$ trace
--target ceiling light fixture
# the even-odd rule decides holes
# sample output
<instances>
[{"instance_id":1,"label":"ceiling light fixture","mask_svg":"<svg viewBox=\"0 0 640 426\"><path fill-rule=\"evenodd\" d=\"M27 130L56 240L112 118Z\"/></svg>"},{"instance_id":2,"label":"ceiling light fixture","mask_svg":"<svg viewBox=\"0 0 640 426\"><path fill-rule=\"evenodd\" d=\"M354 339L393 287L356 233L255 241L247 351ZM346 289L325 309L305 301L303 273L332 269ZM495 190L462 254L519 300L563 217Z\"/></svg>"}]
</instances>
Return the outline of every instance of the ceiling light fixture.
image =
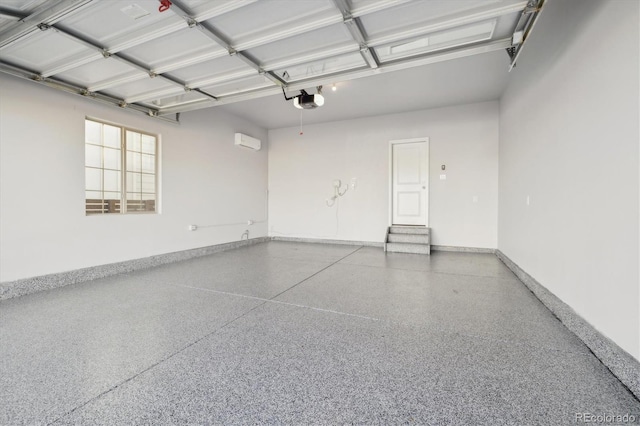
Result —
<instances>
[{"instance_id":1,"label":"ceiling light fixture","mask_svg":"<svg viewBox=\"0 0 640 426\"><path fill-rule=\"evenodd\" d=\"M332 88L330 89L334 92L337 91L337 87L335 83L333 85L332 83Z\"/></svg>"}]
</instances>

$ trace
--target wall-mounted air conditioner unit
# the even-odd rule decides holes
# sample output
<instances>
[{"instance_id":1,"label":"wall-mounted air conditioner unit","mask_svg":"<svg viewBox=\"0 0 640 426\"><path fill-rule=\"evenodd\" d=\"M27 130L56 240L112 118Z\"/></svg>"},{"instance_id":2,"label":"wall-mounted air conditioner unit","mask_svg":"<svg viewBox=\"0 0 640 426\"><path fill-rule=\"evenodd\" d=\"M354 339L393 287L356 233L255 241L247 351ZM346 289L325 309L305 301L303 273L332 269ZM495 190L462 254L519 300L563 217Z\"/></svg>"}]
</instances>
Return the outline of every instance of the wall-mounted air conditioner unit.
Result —
<instances>
[{"instance_id":1,"label":"wall-mounted air conditioner unit","mask_svg":"<svg viewBox=\"0 0 640 426\"><path fill-rule=\"evenodd\" d=\"M261 142L260 140L241 133L235 133L235 140L234 142L236 146L240 146L248 148L255 150L261 150Z\"/></svg>"}]
</instances>

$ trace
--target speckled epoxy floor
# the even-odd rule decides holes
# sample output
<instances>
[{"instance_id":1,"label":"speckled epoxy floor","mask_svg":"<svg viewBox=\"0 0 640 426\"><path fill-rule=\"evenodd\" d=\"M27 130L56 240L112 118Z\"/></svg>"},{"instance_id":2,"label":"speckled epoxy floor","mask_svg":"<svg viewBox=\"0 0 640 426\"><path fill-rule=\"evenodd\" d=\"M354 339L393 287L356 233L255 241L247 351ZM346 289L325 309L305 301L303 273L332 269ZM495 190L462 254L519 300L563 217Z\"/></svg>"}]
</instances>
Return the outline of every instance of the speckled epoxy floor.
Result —
<instances>
[{"instance_id":1,"label":"speckled epoxy floor","mask_svg":"<svg viewBox=\"0 0 640 426\"><path fill-rule=\"evenodd\" d=\"M281 242L269 242L182 262L34 294L0 302L0 424L85 424L89 425L166 424L314 424L553 425L575 424L576 413L640 414L640 403L524 286L494 255L436 252L429 256L385 253L378 248Z\"/></svg>"}]
</instances>

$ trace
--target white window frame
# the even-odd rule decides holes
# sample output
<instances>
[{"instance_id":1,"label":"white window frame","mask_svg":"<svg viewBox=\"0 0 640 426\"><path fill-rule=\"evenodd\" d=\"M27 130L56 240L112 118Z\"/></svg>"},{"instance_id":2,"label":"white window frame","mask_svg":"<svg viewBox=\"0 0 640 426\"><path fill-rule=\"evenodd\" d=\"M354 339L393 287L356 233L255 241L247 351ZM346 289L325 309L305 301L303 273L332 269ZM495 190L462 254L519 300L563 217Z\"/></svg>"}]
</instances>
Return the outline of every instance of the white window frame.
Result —
<instances>
[{"instance_id":1,"label":"white window frame","mask_svg":"<svg viewBox=\"0 0 640 426\"><path fill-rule=\"evenodd\" d=\"M85 137L84 144L86 152L87 141L86 126L86 122L89 121L118 128L120 132L120 186L119 190L120 194L120 211L110 213L104 211L104 207L101 211L91 212L87 212L87 199L86 192L91 190L87 189L86 182L86 169L89 167L105 171L104 164L100 168L87 166L85 158L85 216L104 216L140 214L159 214L159 164L160 142L160 135L146 131L126 126L97 118L86 116L84 121L85 127ZM127 132L132 132L152 137L155 139L154 160L154 210L129 210L127 207L127 172L133 171L127 169L127 140L126 136ZM103 188L102 190L104 198L104 176L103 179ZM134 173L141 173L143 172L132 172ZM96 146L101 145L90 144Z\"/></svg>"}]
</instances>

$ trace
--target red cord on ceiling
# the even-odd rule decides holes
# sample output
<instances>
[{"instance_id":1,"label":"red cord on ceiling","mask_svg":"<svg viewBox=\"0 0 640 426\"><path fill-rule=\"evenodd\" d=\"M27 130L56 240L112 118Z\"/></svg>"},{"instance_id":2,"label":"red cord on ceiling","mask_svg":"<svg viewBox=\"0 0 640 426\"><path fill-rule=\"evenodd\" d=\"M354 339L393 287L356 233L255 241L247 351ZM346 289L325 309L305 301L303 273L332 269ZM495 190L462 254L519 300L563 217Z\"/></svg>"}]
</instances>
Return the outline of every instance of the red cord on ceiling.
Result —
<instances>
[{"instance_id":1,"label":"red cord on ceiling","mask_svg":"<svg viewBox=\"0 0 640 426\"><path fill-rule=\"evenodd\" d=\"M159 12L163 12L169 9L172 4L170 0L160 0L161 5L159 7Z\"/></svg>"}]
</instances>

